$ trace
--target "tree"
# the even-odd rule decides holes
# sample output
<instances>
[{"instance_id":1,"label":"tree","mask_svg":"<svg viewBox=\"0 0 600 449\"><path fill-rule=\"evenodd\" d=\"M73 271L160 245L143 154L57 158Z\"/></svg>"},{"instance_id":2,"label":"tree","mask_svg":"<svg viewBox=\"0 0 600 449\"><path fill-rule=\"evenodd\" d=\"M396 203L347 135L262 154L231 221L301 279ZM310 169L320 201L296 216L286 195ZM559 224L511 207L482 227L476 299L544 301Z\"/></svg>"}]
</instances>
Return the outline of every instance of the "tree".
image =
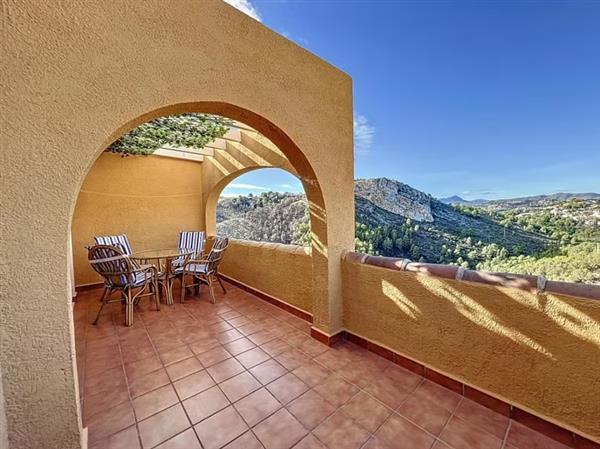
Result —
<instances>
[{"instance_id":1,"label":"tree","mask_svg":"<svg viewBox=\"0 0 600 449\"><path fill-rule=\"evenodd\" d=\"M231 121L220 116L205 114L191 113L176 115L164 116L140 125L119 138L108 147L107 151L120 154L124 156L135 155L151 155L158 149L167 145L173 147L188 147L201 149L214 140L223 136L228 131Z\"/></svg>"}]
</instances>

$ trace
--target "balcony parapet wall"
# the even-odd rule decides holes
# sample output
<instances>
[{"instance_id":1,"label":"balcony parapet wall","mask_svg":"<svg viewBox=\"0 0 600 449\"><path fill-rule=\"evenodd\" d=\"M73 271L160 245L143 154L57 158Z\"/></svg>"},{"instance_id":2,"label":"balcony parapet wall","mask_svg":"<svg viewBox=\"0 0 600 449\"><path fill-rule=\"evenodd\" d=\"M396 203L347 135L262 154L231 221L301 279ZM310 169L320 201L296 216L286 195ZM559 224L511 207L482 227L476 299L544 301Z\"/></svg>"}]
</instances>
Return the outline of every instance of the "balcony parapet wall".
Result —
<instances>
[{"instance_id":1,"label":"balcony parapet wall","mask_svg":"<svg viewBox=\"0 0 600 449\"><path fill-rule=\"evenodd\" d=\"M516 288L538 294L551 293L595 300L600 300L600 285L578 283L547 280L543 275L526 275L510 273L489 272L465 269L460 266L414 262L409 259L394 258L381 256L374 256L362 253L352 252L346 252L343 257L345 261L381 267L399 271L411 272L423 275L476 283L481 283L493 286Z\"/></svg>"}]
</instances>

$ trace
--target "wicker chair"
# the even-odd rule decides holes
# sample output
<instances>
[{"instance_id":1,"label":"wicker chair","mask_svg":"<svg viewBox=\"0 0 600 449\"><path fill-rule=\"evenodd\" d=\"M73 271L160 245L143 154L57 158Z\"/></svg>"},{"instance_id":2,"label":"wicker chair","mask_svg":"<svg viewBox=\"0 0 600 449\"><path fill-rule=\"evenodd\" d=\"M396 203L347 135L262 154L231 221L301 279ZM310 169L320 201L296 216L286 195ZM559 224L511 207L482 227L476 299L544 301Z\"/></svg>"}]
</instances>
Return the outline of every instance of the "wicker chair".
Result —
<instances>
[{"instance_id":1,"label":"wicker chair","mask_svg":"<svg viewBox=\"0 0 600 449\"><path fill-rule=\"evenodd\" d=\"M179 233L178 248L181 249L187 249L194 250L194 252L191 256L185 257L179 257L173 260L172 265L174 272L176 268L183 266L186 258L199 259L203 257L203 255L205 244L205 231L182 231Z\"/></svg>"},{"instance_id":2,"label":"wicker chair","mask_svg":"<svg viewBox=\"0 0 600 449\"><path fill-rule=\"evenodd\" d=\"M208 286L213 304L216 302L213 289L213 283L216 279L220 284L224 293L226 292L221 280L218 275L218 269L223 257L229 242L228 238L216 237L210 252L206 258L202 260L187 260L182 267L177 268L174 273L178 276L181 276L181 303L184 303L186 287L199 286L204 283ZM186 285L186 276L192 276L193 279L198 281Z\"/></svg>"},{"instance_id":3,"label":"wicker chair","mask_svg":"<svg viewBox=\"0 0 600 449\"><path fill-rule=\"evenodd\" d=\"M104 245L117 246L125 255L129 256L133 253L127 235L123 234L124 235L104 236L98 236L94 237L96 245Z\"/></svg>"},{"instance_id":4,"label":"wicker chair","mask_svg":"<svg viewBox=\"0 0 600 449\"><path fill-rule=\"evenodd\" d=\"M104 278L105 288L101 301L102 303L93 325L97 323L104 305L115 302L125 302L126 310L125 325L130 327L133 323L133 307L138 304L141 297L154 295L156 303L156 309L160 310L157 269L153 266L140 266L121 251L120 247L109 245L97 245L89 248L88 259L93 269ZM122 292L122 298L110 300L110 296L115 291ZM139 289L135 294L134 289Z\"/></svg>"}]
</instances>

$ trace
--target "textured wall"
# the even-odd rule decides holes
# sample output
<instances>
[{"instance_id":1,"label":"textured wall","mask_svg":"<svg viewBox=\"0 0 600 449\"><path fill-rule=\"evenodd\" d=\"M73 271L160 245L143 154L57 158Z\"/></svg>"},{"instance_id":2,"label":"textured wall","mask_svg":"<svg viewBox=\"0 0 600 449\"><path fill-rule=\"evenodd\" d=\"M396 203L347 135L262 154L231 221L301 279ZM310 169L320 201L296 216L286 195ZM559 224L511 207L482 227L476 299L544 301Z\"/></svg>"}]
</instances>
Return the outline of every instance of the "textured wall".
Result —
<instances>
[{"instance_id":1,"label":"textured wall","mask_svg":"<svg viewBox=\"0 0 600 449\"><path fill-rule=\"evenodd\" d=\"M312 313L312 262L309 249L298 246L269 243L232 240L222 264L221 272L237 280L309 313Z\"/></svg>"},{"instance_id":2,"label":"textured wall","mask_svg":"<svg viewBox=\"0 0 600 449\"><path fill-rule=\"evenodd\" d=\"M0 65L0 109L3 115L0 163L2 169L3 257L16 263L0 264L0 279L2 283L0 362L2 366L9 436L13 448L79 448L81 432L75 380L67 254L71 219L80 188L89 168L107 145L132 127L163 114L194 111L220 113L241 121L260 131L282 150L309 187L307 192L313 199L315 243L313 251L315 292L313 308L319 328L333 332L341 327L341 251L354 248L352 112L352 85L349 76L219 0L125 1L75 0L68 2L9 0L3 2L3 59L11 63Z\"/></svg>"},{"instance_id":3,"label":"textured wall","mask_svg":"<svg viewBox=\"0 0 600 449\"><path fill-rule=\"evenodd\" d=\"M86 245L93 244L93 236L126 233L134 250L176 247L179 230L204 230L204 213L202 203L202 163L155 156L121 157L115 154L103 153L95 163L85 179L75 207L72 228L75 277L76 286L98 282L100 278L92 269L87 261Z\"/></svg>"},{"instance_id":4,"label":"textured wall","mask_svg":"<svg viewBox=\"0 0 600 449\"><path fill-rule=\"evenodd\" d=\"M597 398L600 384L600 302L550 294L540 296L516 289L486 286L419 275L349 262L343 262L344 326L349 331L384 345L449 376L585 435L600 438L600 403Z\"/></svg>"}]
</instances>

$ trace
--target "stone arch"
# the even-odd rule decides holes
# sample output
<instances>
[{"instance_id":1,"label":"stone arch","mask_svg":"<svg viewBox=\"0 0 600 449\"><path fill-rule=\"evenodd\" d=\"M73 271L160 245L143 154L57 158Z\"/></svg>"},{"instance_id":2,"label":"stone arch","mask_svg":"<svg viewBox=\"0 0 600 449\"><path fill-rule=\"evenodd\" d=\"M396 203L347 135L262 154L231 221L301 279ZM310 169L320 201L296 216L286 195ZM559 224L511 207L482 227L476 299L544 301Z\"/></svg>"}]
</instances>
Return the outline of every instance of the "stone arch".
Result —
<instances>
[{"instance_id":1,"label":"stone arch","mask_svg":"<svg viewBox=\"0 0 600 449\"><path fill-rule=\"evenodd\" d=\"M231 117L255 128L282 150L302 178L314 218L313 239L314 326L327 335L341 331L341 253L353 248L354 232L352 112L351 79L345 74L219 0L180 2L168 7L158 2L133 2L125 8L117 3L95 1L70 3L68 10L51 2L15 2L9 10L10 18L5 34L7 63L0 68L4 93L0 105L4 113L2 165L3 169L3 256L14 263L0 264L0 276L3 280L1 366L10 447L29 448L42 447L80 448L82 431L78 400L71 299L67 280L70 225L79 189L90 167L107 145L127 130L154 117L181 112L202 111ZM35 273L36 283L26 273Z\"/></svg>"}]
</instances>

